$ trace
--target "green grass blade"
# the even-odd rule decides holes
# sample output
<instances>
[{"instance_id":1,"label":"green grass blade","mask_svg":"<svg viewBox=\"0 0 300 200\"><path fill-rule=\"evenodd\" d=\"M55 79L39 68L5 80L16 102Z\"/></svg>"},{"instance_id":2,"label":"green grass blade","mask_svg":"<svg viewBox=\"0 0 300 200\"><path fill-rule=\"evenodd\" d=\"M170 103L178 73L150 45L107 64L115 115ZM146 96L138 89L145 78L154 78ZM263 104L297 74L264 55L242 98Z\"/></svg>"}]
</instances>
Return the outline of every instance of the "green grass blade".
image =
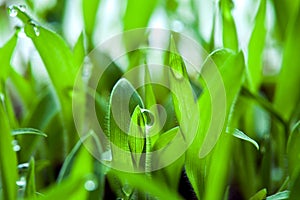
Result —
<instances>
[{"instance_id":1,"label":"green grass blade","mask_svg":"<svg viewBox=\"0 0 300 200\"><path fill-rule=\"evenodd\" d=\"M238 41L238 37L235 23L231 11L233 7L233 1L231 0L220 0L220 8L222 17L223 31L223 46L226 48L233 49L231 50L238 51L239 46Z\"/></svg>"},{"instance_id":2,"label":"green grass blade","mask_svg":"<svg viewBox=\"0 0 300 200\"><path fill-rule=\"evenodd\" d=\"M237 129L232 130L229 128L227 128L227 133L231 134L232 135L237 138L247 141L253 144L257 150L259 150L259 146L257 142L251 138L241 131Z\"/></svg>"},{"instance_id":3,"label":"green grass blade","mask_svg":"<svg viewBox=\"0 0 300 200\"><path fill-rule=\"evenodd\" d=\"M20 129L16 129L12 130L12 134L13 136L20 135L36 135L40 136L47 137L47 136L48 135L43 132L37 129L29 128L18 128Z\"/></svg>"},{"instance_id":4,"label":"green grass blade","mask_svg":"<svg viewBox=\"0 0 300 200\"><path fill-rule=\"evenodd\" d=\"M143 152L145 143L146 128L146 124L147 122L145 117L140 107L138 106L137 106L134 111L132 115L129 130L129 134L128 138L129 148L135 163L135 164L138 169L140 165L141 153Z\"/></svg>"},{"instance_id":5,"label":"green grass blade","mask_svg":"<svg viewBox=\"0 0 300 200\"><path fill-rule=\"evenodd\" d=\"M266 200L280 200L289 199L290 191L286 191L288 190L281 192L280 192L273 195L267 197Z\"/></svg>"},{"instance_id":6,"label":"green grass blade","mask_svg":"<svg viewBox=\"0 0 300 200\"><path fill-rule=\"evenodd\" d=\"M162 182L159 182L152 179L150 179L146 176L141 174L130 174L120 173L117 171L111 171L108 173L111 173L120 178L122 182L126 182L131 186L139 190L152 195L160 199L175 199L173 200L179 199L183 199L174 191L170 191L168 187Z\"/></svg>"},{"instance_id":7,"label":"green grass blade","mask_svg":"<svg viewBox=\"0 0 300 200\"><path fill-rule=\"evenodd\" d=\"M259 191L253 196L248 200L262 200L266 199L267 191L265 188Z\"/></svg>"},{"instance_id":8,"label":"green grass blade","mask_svg":"<svg viewBox=\"0 0 300 200\"><path fill-rule=\"evenodd\" d=\"M28 173L26 177L26 182L25 193L25 197L33 199L36 197L36 190L35 173L35 162L33 156L30 160L29 166Z\"/></svg>"},{"instance_id":9,"label":"green grass blade","mask_svg":"<svg viewBox=\"0 0 300 200\"><path fill-rule=\"evenodd\" d=\"M84 36L84 35L85 34L81 33L73 49L73 54L75 66L76 66L78 70L80 66L81 67L84 61L85 53Z\"/></svg>"},{"instance_id":10,"label":"green grass blade","mask_svg":"<svg viewBox=\"0 0 300 200\"><path fill-rule=\"evenodd\" d=\"M201 112L198 132L191 146L188 150L186 156L186 163L185 168L189 179L199 199L204 195L210 199L220 199L225 191L225 181L227 171L230 148L230 140L222 135L221 139L218 135L214 134L219 131L225 132L226 124L227 126L230 111L240 90L243 79L244 67L244 60L242 52L235 54L227 54L228 56L225 62L216 62L222 66L218 66L222 80L222 82L217 82L216 74L211 72L210 62L207 62L208 65L203 66L203 77L208 84L209 88L206 87L199 99L198 103ZM217 142L219 146L211 156L213 161L210 167L209 158L205 158L209 153ZM219 100L224 89L225 90L226 98L222 104ZM221 159L224 163L224 169L219 169L217 159ZM223 127L217 124L210 124L213 123L220 123L223 119L224 121ZM206 176L205 169L209 168L211 172ZM205 184L207 180L212 184ZM219 192L213 192L213 190L217 190ZM213 178L215 177L220 177L217 179Z\"/></svg>"},{"instance_id":11,"label":"green grass blade","mask_svg":"<svg viewBox=\"0 0 300 200\"><path fill-rule=\"evenodd\" d=\"M85 32L87 36L88 44L88 49L89 51L92 50L93 46L92 38L94 30L96 23L97 11L101 2L101 0L83 0L82 3L83 16L84 22L84 26Z\"/></svg>"},{"instance_id":12,"label":"green grass blade","mask_svg":"<svg viewBox=\"0 0 300 200\"><path fill-rule=\"evenodd\" d=\"M14 35L0 48L0 53L1 67L0 80L2 81L6 79L9 73L10 67L11 67L10 63L11 59L13 53L17 42L17 38L16 34L12 34Z\"/></svg>"},{"instance_id":13,"label":"green grass blade","mask_svg":"<svg viewBox=\"0 0 300 200\"><path fill-rule=\"evenodd\" d=\"M16 183L17 179L17 159L16 154L13 150L12 145L12 137L11 135L9 123L6 114L2 105L1 103L0 105L0 138L1 136L0 143L0 168L2 185L3 191L3 195L4 199L16 199L17 195L17 187Z\"/></svg>"},{"instance_id":14,"label":"green grass blade","mask_svg":"<svg viewBox=\"0 0 300 200\"><path fill-rule=\"evenodd\" d=\"M266 10L267 4L266 0L261 0L260 5L257 12L255 20L255 24L252 33L249 43L248 48L248 68L247 73L251 91L256 91L258 88L262 80L262 75L263 67L262 63L263 59L263 52L265 47L266 33L266 27L265 23L266 19Z\"/></svg>"},{"instance_id":15,"label":"green grass blade","mask_svg":"<svg viewBox=\"0 0 300 200\"><path fill-rule=\"evenodd\" d=\"M87 180L87 178L85 177L79 177L81 178L71 179L67 179L60 184L58 185L54 185L49 187L46 191L42 192L42 194L38 199L44 200L63 199L74 199L78 200L83 199L80 197L84 197L86 193L85 187L84 187Z\"/></svg>"},{"instance_id":16,"label":"green grass blade","mask_svg":"<svg viewBox=\"0 0 300 200\"><path fill-rule=\"evenodd\" d=\"M89 135L85 137L78 141L71 151L65 159L60 171L57 179L57 183L59 183L63 181L63 179L67 178L67 177L69 174L73 163L79 150L82 145L82 143L86 140Z\"/></svg>"},{"instance_id":17,"label":"green grass blade","mask_svg":"<svg viewBox=\"0 0 300 200\"><path fill-rule=\"evenodd\" d=\"M111 144L112 155L113 157L112 165L118 167L122 167L131 171L133 167L129 145L129 141L128 134L131 120L131 116L137 105L143 109L144 105L141 98L133 87L126 79L122 78L117 82L112 91L110 99L109 108L109 137Z\"/></svg>"},{"instance_id":18,"label":"green grass blade","mask_svg":"<svg viewBox=\"0 0 300 200\"><path fill-rule=\"evenodd\" d=\"M299 69L300 62L300 58L297 52L300 52L300 46L295 44L300 44L300 29L298 28L300 25L300 11L298 8L298 13L294 20L291 21L287 30L288 36L287 34L287 39L284 46L284 52L281 71L278 79L276 88L274 105L281 115L285 120L289 120L299 100L300 96L300 91L298 87L300 84L300 67Z\"/></svg>"},{"instance_id":19,"label":"green grass blade","mask_svg":"<svg viewBox=\"0 0 300 200\"><path fill-rule=\"evenodd\" d=\"M44 63L53 85L59 102L64 128L65 126L65 131L68 135L67 145L67 149L70 150L72 146L76 143L77 139L77 134L74 134L74 126L72 116L72 92L76 74L78 69L75 65L73 55L70 49L66 43L58 34L39 25L25 12L21 10L18 6L13 6L14 9L17 10L17 16L24 24L24 29L27 36L30 37L33 43Z\"/></svg>"}]
</instances>

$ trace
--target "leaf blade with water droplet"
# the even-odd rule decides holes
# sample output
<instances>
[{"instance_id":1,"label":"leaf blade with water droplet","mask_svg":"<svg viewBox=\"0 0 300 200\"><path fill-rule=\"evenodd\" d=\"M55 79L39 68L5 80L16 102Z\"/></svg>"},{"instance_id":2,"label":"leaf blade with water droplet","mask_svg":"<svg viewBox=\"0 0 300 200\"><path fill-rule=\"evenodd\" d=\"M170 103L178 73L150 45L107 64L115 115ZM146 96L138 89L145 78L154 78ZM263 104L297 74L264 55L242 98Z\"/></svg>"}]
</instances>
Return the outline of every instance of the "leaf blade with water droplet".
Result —
<instances>
[{"instance_id":1,"label":"leaf blade with water droplet","mask_svg":"<svg viewBox=\"0 0 300 200\"><path fill-rule=\"evenodd\" d=\"M16 185L17 177L17 159L16 154L13 150L12 145L12 137L10 133L10 129L9 122L2 104L0 104L0 129L1 133L0 146L0 168L2 185L3 191L3 195L4 199L16 199L17 195L17 189Z\"/></svg>"},{"instance_id":2,"label":"leaf blade with water droplet","mask_svg":"<svg viewBox=\"0 0 300 200\"><path fill-rule=\"evenodd\" d=\"M247 141L253 144L257 150L259 150L259 146L257 142L251 138L241 131L237 129L233 129L233 130L229 128L227 129L227 133L231 134L237 138Z\"/></svg>"},{"instance_id":3,"label":"leaf blade with water droplet","mask_svg":"<svg viewBox=\"0 0 300 200\"><path fill-rule=\"evenodd\" d=\"M31 128L18 128L20 129L16 129L12 130L12 134L13 136L22 135L36 135L40 136L47 137L47 134L46 134L41 131L37 129Z\"/></svg>"}]
</instances>

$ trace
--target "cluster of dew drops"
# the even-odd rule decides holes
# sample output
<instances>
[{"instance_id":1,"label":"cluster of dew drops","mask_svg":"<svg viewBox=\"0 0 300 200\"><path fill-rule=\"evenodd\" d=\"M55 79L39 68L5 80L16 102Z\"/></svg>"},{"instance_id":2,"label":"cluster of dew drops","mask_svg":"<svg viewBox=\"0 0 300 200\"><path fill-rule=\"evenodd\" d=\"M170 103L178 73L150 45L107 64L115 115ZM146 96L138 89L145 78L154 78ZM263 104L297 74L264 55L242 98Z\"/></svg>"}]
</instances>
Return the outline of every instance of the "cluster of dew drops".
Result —
<instances>
[{"instance_id":1,"label":"cluster of dew drops","mask_svg":"<svg viewBox=\"0 0 300 200\"><path fill-rule=\"evenodd\" d=\"M8 12L10 16L11 17L15 17L17 16L19 12L21 12L25 13L26 11L26 6L24 5L12 5L8 7ZM36 36L39 36L40 35L40 31L39 26L34 20L29 20L28 23L31 27L32 26L34 32ZM20 34L24 34L24 30L23 28L19 30Z\"/></svg>"}]
</instances>

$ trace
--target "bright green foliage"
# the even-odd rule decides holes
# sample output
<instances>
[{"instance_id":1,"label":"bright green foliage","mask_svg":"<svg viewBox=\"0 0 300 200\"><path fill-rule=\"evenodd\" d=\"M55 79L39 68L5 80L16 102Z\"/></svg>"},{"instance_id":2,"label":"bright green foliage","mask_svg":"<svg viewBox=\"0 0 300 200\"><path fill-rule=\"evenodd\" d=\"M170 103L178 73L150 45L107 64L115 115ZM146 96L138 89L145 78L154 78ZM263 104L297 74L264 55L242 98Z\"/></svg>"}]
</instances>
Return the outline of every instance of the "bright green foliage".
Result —
<instances>
[{"instance_id":1,"label":"bright green foliage","mask_svg":"<svg viewBox=\"0 0 300 200\"><path fill-rule=\"evenodd\" d=\"M213 200L218 199L245 199L256 200L299 199L300 177L300 94L299 90L300 80L300 0L246 2L235 0L204 1L154 0L136 0L114 1L107 0L55 1L28 0L24 6L5 1L0 2L0 200L25 199L124 199L128 200L187 199ZM108 39L106 33L115 34L122 31L129 31ZM100 48L94 41L104 41ZM166 29L151 29L149 25Z\"/></svg>"}]
</instances>

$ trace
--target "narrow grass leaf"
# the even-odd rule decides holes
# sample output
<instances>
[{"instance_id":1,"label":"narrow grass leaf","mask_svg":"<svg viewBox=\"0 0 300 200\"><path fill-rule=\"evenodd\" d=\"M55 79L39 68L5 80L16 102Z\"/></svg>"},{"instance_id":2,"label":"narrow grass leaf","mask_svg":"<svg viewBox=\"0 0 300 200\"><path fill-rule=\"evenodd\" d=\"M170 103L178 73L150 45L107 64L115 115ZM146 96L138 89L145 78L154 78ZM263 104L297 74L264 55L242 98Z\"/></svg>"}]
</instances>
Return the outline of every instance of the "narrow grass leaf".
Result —
<instances>
[{"instance_id":1,"label":"narrow grass leaf","mask_svg":"<svg viewBox=\"0 0 300 200\"><path fill-rule=\"evenodd\" d=\"M266 0L261 0L260 3L256 16L255 20L255 24L252 33L249 43L248 48L248 65L247 69L248 80L250 85L251 91L256 91L258 88L261 82L262 78L262 72L263 68L262 64L263 52L265 46L266 34L266 24L265 26L266 10L267 4Z\"/></svg>"},{"instance_id":2,"label":"narrow grass leaf","mask_svg":"<svg viewBox=\"0 0 300 200\"><path fill-rule=\"evenodd\" d=\"M84 35L85 34L81 33L73 49L73 54L75 67L78 69L81 67L84 61L85 53L84 36Z\"/></svg>"},{"instance_id":3,"label":"narrow grass leaf","mask_svg":"<svg viewBox=\"0 0 300 200\"><path fill-rule=\"evenodd\" d=\"M162 133L154 145L153 148L154 151L161 149L165 147L171 142L178 132L179 130L179 126L176 127L169 130L164 133Z\"/></svg>"},{"instance_id":4,"label":"narrow grass leaf","mask_svg":"<svg viewBox=\"0 0 300 200\"><path fill-rule=\"evenodd\" d=\"M225 130L228 122L230 112L235 102L236 98L239 93L243 80L244 66L244 58L242 52L236 54L229 53L227 59L222 58L226 62L218 62L217 66L220 73L219 75L215 72L211 71L211 62L207 62L208 65L203 66L203 72L202 76L207 84L203 92L198 101L200 111L201 111L198 131L193 143L186 153L186 164L185 166L186 172L191 183L198 198L201 199L204 195L208 198L213 199L220 199L225 191L225 180L227 172L229 156L230 152L230 140L224 136L220 137ZM219 164L218 159L222 159L224 163L222 169L218 167ZM213 149L218 140L218 147L215 151ZM208 166L209 166L210 173L205 172ZM212 184L206 184L206 181L210 182ZM221 148L223 143L225 149ZM210 167L209 162L213 162ZM219 192L213 192L213 190L217 190ZM220 78L222 81L217 82ZM222 94L226 94L223 98ZM218 131L221 135L217 135ZM212 150L216 152L210 153Z\"/></svg>"},{"instance_id":5,"label":"narrow grass leaf","mask_svg":"<svg viewBox=\"0 0 300 200\"><path fill-rule=\"evenodd\" d=\"M226 48L233 49L231 50L238 51L239 46L238 43L238 37L235 22L233 17L231 11L234 5L232 0L222 0L219 2L220 6L222 18L223 32L223 46Z\"/></svg>"},{"instance_id":6,"label":"narrow grass leaf","mask_svg":"<svg viewBox=\"0 0 300 200\"><path fill-rule=\"evenodd\" d=\"M289 120L300 98L300 91L298 87L300 84L300 67L299 69L300 61L300 57L297 52L300 52L300 46L295 44L300 44L300 29L298 28L300 25L300 12L298 8L298 13L296 17L292 20L287 29L287 39L284 46L283 60L280 74L278 79L276 88L274 105L284 119Z\"/></svg>"},{"instance_id":7,"label":"narrow grass leaf","mask_svg":"<svg viewBox=\"0 0 300 200\"><path fill-rule=\"evenodd\" d=\"M141 153L143 152L145 143L146 127L146 119L140 107L138 106L137 106L134 111L132 115L129 130L128 142L130 151L134 160L134 162L137 168L140 166Z\"/></svg>"},{"instance_id":8,"label":"narrow grass leaf","mask_svg":"<svg viewBox=\"0 0 300 200\"><path fill-rule=\"evenodd\" d=\"M43 132L37 129L31 128L18 128L20 129L16 129L12 130L12 134L13 136L20 135L36 135L40 136L47 137L47 136L48 135Z\"/></svg>"},{"instance_id":9,"label":"narrow grass leaf","mask_svg":"<svg viewBox=\"0 0 300 200\"><path fill-rule=\"evenodd\" d=\"M259 191L253 196L248 200L262 200L266 199L267 191L267 189L263 188L265 189L263 189Z\"/></svg>"},{"instance_id":10,"label":"narrow grass leaf","mask_svg":"<svg viewBox=\"0 0 300 200\"><path fill-rule=\"evenodd\" d=\"M35 173L35 161L33 157L32 156L30 160L28 172L26 178L25 197L28 198L35 199L36 195L36 190Z\"/></svg>"},{"instance_id":11,"label":"narrow grass leaf","mask_svg":"<svg viewBox=\"0 0 300 200\"><path fill-rule=\"evenodd\" d=\"M267 197L266 200L280 200L289 199L290 191L286 190L286 191L279 192L273 195Z\"/></svg>"},{"instance_id":12,"label":"narrow grass leaf","mask_svg":"<svg viewBox=\"0 0 300 200\"><path fill-rule=\"evenodd\" d=\"M72 92L76 74L77 74L77 69L74 63L73 55L70 49L64 40L57 34L41 26L36 22L24 11L20 10L19 6L12 7L17 10L17 17L23 22L25 26L24 28L25 32L31 39L43 61L53 84L57 96L59 101L60 109L62 110L63 124L68 134L67 147L69 150L76 142L77 134L74 134L74 126L72 123Z\"/></svg>"},{"instance_id":13,"label":"narrow grass leaf","mask_svg":"<svg viewBox=\"0 0 300 200\"><path fill-rule=\"evenodd\" d=\"M0 104L0 137L1 135L0 144L0 165L1 179L3 191L3 195L4 199L16 199L17 195L17 187L16 183L17 179L17 159L16 154L13 150L12 141L13 141L8 120L2 104Z\"/></svg>"},{"instance_id":14,"label":"narrow grass leaf","mask_svg":"<svg viewBox=\"0 0 300 200\"><path fill-rule=\"evenodd\" d=\"M129 141L128 134L130 126L131 118L132 114L137 105L143 109L144 105L141 98L133 87L126 79L122 78L116 84L113 89L110 97L109 110L109 117L108 115L109 123L109 140L111 144L110 147L112 151L113 160L111 165L118 165L118 167L125 167L132 171L133 167L129 145Z\"/></svg>"},{"instance_id":15,"label":"narrow grass leaf","mask_svg":"<svg viewBox=\"0 0 300 200\"><path fill-rule=\"evenodd\" d=\"M97 11L101 2L101 0L83 0L82 3L82 9L83 13L84 25L85 32L87 36L88 44L88 48L89 52L91 49L92 51L93 45L92 39L94 30L96 24L97 16Z\"/></svg>"},{"instance_id":16,"label":"narrow grass leaf","mask_svg":"<svg viewBox=\"0 0 300 200\"><path fill-rule=\"evenodd\" d=\"M0 80L3 81L6 79L9 73L9 70L11 66L10 64L11 58L15 48L17 42L17 38L16 34L12 34L14 35L0 48L0 53L1 67Z\"/></svg>"},{"instance_id":17,"label":"narrow grass leaf","mask_svg":"<svg viewBox=\"0 0 300 200\"><path fill-rule=\"evenodd\" d=\"M228 133L236 137L237 138L247 141L251 143L255 146L257 150L259 150L259 146L257 142L256 141L252 139L244 133L241 131L237 129L235 129L227 128L227 133Z\"/></svg>"}]
</instances>

